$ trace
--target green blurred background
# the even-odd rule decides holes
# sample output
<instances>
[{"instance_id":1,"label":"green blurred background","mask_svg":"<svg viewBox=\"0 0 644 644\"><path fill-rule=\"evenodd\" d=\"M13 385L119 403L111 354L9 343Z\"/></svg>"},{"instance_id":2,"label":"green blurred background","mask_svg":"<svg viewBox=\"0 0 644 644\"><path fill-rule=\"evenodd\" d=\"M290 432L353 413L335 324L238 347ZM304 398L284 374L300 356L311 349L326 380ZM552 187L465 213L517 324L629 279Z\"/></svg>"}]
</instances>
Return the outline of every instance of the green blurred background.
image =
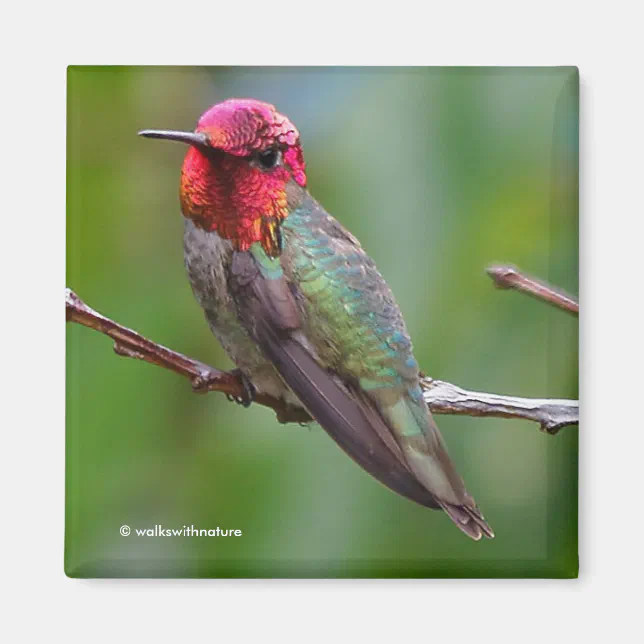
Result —
<instances>
[{"instance_id":1,"label":"green blurred background","mask_svg":"<svg viewBox=\"0 0 644 644\"><path fill-rule=\"evenodd\" d=\"M67 282L91 307L165 345L221 368L232 366L209 331L184 275L178 185L185 147L136 137L141 128L193 129L199 115L212 104L230 97L251 97L273 103L297 125L302 136L311 193L360 240L390 284L403 311L423 372L467 388L530 397L578 397L577 320L519 293L496 291L483 269L494 262L512 263L575 294L578 290L578 74L575 68L163 68L69 67L68 76ZM113 355L109 339L79 325L67 325L66 573L72 576L326 577L529 576L575 577L577 570L577 429L568 428L551 438L526 421L441 416L437 419L456 463L497 537L477 544L460 533L442 513L429 511L389 492L354 464L318 426L279 425L270 410L255 405L246 411L218 394L195 396L186 380L159 368ZM120 536L123 523L135 528L162 527L234 528L243 530L242 538Z\"/></svg>"}]
</instances>

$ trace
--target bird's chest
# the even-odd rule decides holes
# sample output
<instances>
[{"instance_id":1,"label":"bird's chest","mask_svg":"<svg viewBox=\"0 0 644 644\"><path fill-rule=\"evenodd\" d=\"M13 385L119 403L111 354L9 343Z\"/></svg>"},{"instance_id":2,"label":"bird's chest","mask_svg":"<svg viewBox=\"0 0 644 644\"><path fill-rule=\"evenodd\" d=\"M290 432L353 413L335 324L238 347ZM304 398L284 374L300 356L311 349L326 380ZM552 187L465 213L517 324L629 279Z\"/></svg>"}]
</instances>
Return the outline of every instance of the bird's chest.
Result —
<instances>
[{"instance_id":1,"label":"bird's chest","mask_svg":"<svg viewBox=\"0 0 644 644\"><path fill-rule=\"evenodd\" d=\"M219 309L224 313L233 307L227 283L227 270L231 260L233 250L230 242L220 237L214 232L208 232L195 226L190 219L186 219L184 229L184 261L189 280L196 298L199 303L204 310Z\"/></svg>"},{"instance_id":2,"label":"bird's chest","mask_svg":"<svg viewBox=\"0 0 644 644\"><path fill-rule=\"evenodd\" d=\"M193 293L204 312L210 328L231 359L241 368L248 370L264 360L259 351L239 321L236 306L231 294L228 281L228 272L234 250L230 241L223 239L215 232L203 231L186 218L184 232L184 262Z\"/></svg>"}]
</instances>

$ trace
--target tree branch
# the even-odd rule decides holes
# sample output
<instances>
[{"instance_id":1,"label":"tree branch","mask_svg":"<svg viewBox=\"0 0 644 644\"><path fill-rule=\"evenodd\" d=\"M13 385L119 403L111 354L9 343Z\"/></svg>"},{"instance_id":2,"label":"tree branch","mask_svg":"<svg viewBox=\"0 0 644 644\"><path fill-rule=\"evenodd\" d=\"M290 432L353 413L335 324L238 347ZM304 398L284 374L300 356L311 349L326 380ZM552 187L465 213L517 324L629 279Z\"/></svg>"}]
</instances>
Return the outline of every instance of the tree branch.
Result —
<instances>
[{"instance_id":1,"label":"tree branch","mask_svg":"<svg viewBox=\"0 0 644 644\"><path fill-rule=\"evenodd\" d=\"M433 413L450 414L484 417L517 418L538 422L542 430L550 434L555 434L562 428L569 425L578 425L579 419L578 401L559 399L541 399L513 397L465 390L455 385L425 377L422 382L425 399Z\"/></svg>"},{"instance_id":2,"label":"tree branch","mask_svg":"<svg viewBox=\"0 0 644 644\"><path fill-rule=\"evenodd\" d=\"M138 359L170 370L190 380L193 390L197 393L205 393L209 391L219 391L231 398L243 399L245 392L245 387L240 377L234 372L224 372L153 342L134 331L102 315L84 303L71 289L66 288L66 322L74 322L103 333L114 340L114 350L118 355ZM275 410L279 422L306 422L311 420L310 416L301 410L287 405L281 400L262 394L257 394L256 402Z\"/></svg>"},{"instance_id":3,"label":"tree branch","mask_svg":"<svg viewBox=\"0 0 644 644\"><path fill-rule=\"evenodd\" d=\"M191 381L193 390L198 393L217 391L224 393L231 399L242 399L246 393L244 383L237 372L223 372L156 343L104 316L85 304L71 289L66 288L66 320L88 327L106 335L114 340L114 350L119 355L142 360L175 372ZM433 412L441 414L454 414L524 419L538 422L543 430L553 434L566 425L578 424L578 401L563 400L529 399L467 391L454 385L424 377L422 382L425 398ZM303 410L285 404L283 400L259 393L254 402L274 410L281 423L295 422L306 423L313 419Z\"/></svg>"},{"instance_id":4,"label":"tree branch","mask_svg":"<svg viewBox=\"0 0 644 644\"><path fill-rule=\"evenodd\" d=\"M576 316L579 314L579 305L576 299L563 291L526 275L513 266L492 266L487 269L487 273L493 280L498 288L505 289L514 289L548 303Z\"/></svg>"}]
</instances>

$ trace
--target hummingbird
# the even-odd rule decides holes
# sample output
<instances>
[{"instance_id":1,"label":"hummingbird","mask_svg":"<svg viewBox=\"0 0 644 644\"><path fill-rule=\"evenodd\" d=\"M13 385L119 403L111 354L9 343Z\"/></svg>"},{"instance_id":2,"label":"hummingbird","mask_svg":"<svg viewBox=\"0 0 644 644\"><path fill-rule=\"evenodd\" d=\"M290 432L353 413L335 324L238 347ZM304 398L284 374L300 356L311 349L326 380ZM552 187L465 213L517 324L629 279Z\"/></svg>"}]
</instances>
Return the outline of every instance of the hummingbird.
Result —
<instances>
[{"instance_id":1,"label":"hummingbird","mask_svg":"<svg viewBox=\"0 0 644 644\"><path fill-rule=\"evenodd\" d=\"M248 406L259 391L306 411L358 465L394 492L423 506L444 511L460 530L475 540L495 536L459 476L423 396L420 372L402 314L387 283L358 241L309 194L304 156L297 127L271 104L252 99L229 99L214 105L201 116L194 131L142 130L140 136L181 142L189 146L182 167L179 192L184 224L184 261L191 287L211 330L237 368L247 393L240 402Z\"/></svg>"}]
</instances>

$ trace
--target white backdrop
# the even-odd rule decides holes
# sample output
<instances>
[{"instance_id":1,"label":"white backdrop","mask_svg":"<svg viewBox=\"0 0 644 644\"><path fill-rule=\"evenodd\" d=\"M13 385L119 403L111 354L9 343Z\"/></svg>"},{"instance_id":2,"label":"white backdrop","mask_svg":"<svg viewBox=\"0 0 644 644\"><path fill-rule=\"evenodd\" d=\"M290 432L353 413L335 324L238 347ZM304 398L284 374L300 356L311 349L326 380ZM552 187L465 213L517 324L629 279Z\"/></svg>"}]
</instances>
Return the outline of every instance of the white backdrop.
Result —
<instances>
[{"instance_id":1,"label":"white backdrop","mask_svg":"<svg viewBox=\"0 0 644 644\"><path fill-rule=\"evenodd\" d=\"M639 314L642 215L642 104L640 19L636 19L635 3L613 1L600 13L587 3L558 2L527 5L514 2L455 3L450 10L410 2L352 7L347 3L245 3L236 17L220 3L141 4L113 2L108 6L66 1L39 8L13 5L14 17L5 12L3 51L2 146L5 154L0 265L5 306L2 327L2 423L3 556L4 618L0 627L15 640L38 641L46 637L70 641L195 641L199 637L226 642L264 640L323 641L408 640L462 642L574 642L588 635L621 639L637 627L640 592L642 511L640 505L643 431L640 411L641 318ZM63 573L64 490L64 353L63 290L65 283L65 77L67 64L226 64L579 65L581 76L581 186L582 420L581 435L580 580L563 581L224 581L68 580ZM24 460L25 444L32 460Z\"/></svg>"}]
</instances>

